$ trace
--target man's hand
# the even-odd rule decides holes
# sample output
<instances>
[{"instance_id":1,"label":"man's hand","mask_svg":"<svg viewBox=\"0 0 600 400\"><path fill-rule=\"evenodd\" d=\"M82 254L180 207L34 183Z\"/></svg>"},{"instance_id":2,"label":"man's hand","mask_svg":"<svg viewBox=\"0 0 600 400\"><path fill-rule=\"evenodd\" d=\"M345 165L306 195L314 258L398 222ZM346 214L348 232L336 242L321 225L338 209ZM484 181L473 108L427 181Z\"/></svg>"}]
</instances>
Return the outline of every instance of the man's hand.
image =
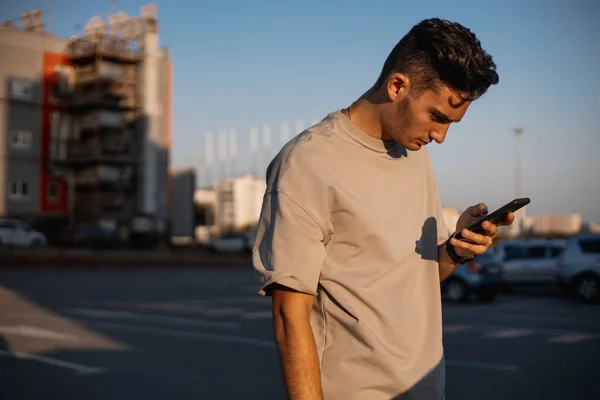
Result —
<instances>
[{"instance_id":1,"label":"man's hand","mask_svg":"<svg viewBox=\"0 0 600 400\"><path fill-rule=\"evenodd\" d=\"M497 226L506 226L512 224L514 220L514 213L508 213L506 219L496 224L486 220L482 225L485 233L481 234L477 234L465 229L467 227L489 213L485 202L480 204L470 207L462 214L457 223L457 232L461 232L462 236L473 243L452 238L450 243L455 247L457 255L464 258L471 258L486 252L488 248L492 245L493 241L497 234Z\"/></svg>"}]
</instances>

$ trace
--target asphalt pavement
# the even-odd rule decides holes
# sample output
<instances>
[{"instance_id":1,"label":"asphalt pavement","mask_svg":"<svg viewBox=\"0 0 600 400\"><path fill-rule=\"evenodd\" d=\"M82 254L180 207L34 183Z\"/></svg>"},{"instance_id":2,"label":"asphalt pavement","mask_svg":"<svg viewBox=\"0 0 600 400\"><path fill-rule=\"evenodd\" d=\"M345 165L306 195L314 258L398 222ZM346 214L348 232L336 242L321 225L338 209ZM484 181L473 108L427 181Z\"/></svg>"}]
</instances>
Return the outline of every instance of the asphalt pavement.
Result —
<instances>
[{"instance_id":1,"label":"asphalt pavement","mask_svg":"<svg viewBox=\"0 0 600 400\"><path fill-rule=\"evenodd\" d=\"M207 269L89 270L55 269L0 270L0 400L54 399L118 400L125 399L285 399L272 333L269 299L258 296L251 268L218 268ZM444 333L448 400L553 399L585 400L600 399L600 306L582 304L563 298L551 290L513 293L501 296L492 303L444 304Z\"/></svg>"}]
</instances>

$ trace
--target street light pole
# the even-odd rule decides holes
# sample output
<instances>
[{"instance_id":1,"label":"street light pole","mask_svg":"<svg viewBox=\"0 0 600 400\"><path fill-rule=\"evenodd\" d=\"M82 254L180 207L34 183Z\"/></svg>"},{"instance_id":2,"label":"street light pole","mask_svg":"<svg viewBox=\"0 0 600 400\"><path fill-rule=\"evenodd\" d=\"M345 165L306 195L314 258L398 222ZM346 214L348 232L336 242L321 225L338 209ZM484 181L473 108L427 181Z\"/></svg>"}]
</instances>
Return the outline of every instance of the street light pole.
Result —
<instances>
[{"instance_id":1,"label":"street light pole","mask_svg":"<svg viewBox=\"0 0 600 400\"><path fill-rule=\"evenodd\" d=\"M521 147L520 139L524 131L524 128L514 128L512 132L515 136L516 140L515 141L515 197L517 198L521 197L522 184L521 173L521 151L520 147Z\"/></svg>"},{"instance_id":2,"label":"street light pole","mask_svg":"<svg viewBox=\"0 0 600 400\"><path fill-rule=\"evenodd\" d=\"M522 195L522 165L521 138L525 130L521 127L513 128L512 132L515 136L515 198L520 198ZM523 228L525 213L523 209L518 212L522 215L517 216L518 220L517 225L519 233L521 233Z\"/></svg>"}]
</instances>

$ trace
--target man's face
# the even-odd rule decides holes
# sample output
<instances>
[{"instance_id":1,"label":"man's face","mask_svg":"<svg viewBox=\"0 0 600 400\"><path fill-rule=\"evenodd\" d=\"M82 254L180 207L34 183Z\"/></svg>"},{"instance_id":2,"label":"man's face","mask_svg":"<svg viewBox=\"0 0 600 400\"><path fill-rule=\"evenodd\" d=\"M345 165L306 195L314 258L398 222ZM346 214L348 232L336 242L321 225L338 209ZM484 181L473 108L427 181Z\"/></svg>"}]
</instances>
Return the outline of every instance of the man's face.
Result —
<instances>
[{"instance_id":1,"label":"man's face","mask_svg":"<svg viewBox=\"0 0 600 400\"><path fill-rule=\"evenodd\" d=\"M418 96L414 96L410 92L398 95L393 99L384 119L384 138L391 138L408 150L416 151L433 140L441 144L445 139L450 123L461 121L471 102L463 102L458 95L447 87L443 86L435 90L426 90Z\"/></svg>"}]
</instances>

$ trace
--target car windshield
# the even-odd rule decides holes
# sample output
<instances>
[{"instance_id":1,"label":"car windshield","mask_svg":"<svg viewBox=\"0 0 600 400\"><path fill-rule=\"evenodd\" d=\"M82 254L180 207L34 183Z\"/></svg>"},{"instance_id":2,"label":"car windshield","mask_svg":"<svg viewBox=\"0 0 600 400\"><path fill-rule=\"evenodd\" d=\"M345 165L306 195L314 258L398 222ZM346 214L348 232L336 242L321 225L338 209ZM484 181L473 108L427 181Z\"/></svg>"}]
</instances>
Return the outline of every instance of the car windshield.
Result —
<instances>
[{"instance_id":1,"label":"car windshield","mask_svg":"<svg viewBox=\"0 0 600 400\"><path fill-rule=\"evenodd\" d=\"M580 245L582 252L587 253L600 253L600 238L586 238L584 239L580 239Z\"/></svg>"}]
</instances>

